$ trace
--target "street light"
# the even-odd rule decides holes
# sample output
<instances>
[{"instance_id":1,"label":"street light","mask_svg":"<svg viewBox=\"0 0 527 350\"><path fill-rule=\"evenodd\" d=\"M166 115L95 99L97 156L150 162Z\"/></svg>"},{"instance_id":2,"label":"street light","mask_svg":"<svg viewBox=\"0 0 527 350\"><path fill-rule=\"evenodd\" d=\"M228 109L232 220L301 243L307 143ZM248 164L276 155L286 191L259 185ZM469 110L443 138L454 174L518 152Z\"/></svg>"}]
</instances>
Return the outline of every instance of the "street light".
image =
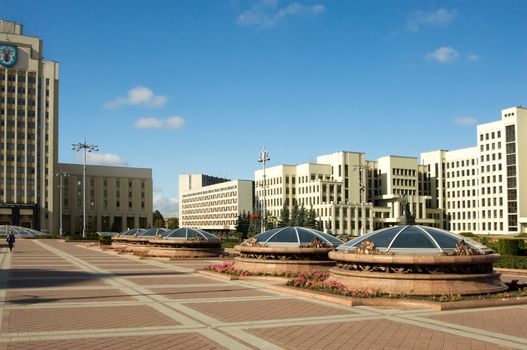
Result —
<instances>
[{"instance_id":1,"label":"street light","mask_svg":"<svg viewBox=\"0 0 527 350\"><path fill-rule=\"evenodd\" d=\"M365 182L365 177L367 166L365 162L361 161L361 165L354 165L352 166L353 170L359 170L359 185L360 195L361 217L361 231L360 235L364 235L366 233L365 231L366 227L365 223L366 219L365 212L365 189L366 191Z\"/></svg>"},{"instance_id":2,"label":"street light","mask_svg":"<svg viewBox=\"0 0 527 350\"><path fill-rule=\"evenodd\" d=\"M62 220L63 214L62 216L63 206L63 178L68 176L70 175L66 172L61 171L56 173L56 176L58 176L60 180L59 187L59 194L60 192L59 199L59 213L60 217L59 218L60 226L60 230L59 232L60 236L63 236L63 225Z\"/></svg>"},{"instance_id":3,"label":"street light","mask_svg":"<svg viewBox=\"0 0 527 350\"><path fill-rule=\"evenodd\" d=\"M93 144L87 144L85 139L84 143L72 144L72 149L78 152L79 151L84 150L83 176L83 222L82 237L86 239L86 166L87 152L94 152L99 151L98 146Z\"/></svg>"},{"instance_id":4,"label":"street light","mask_svg":"<svg viewBox=\"0 0 527 350\"><path fill-rule=\"evenodd\" d=\"M271 161L268 155L268 151L267 151L264 146L262 150L260 153L260 158L259 156L258 162L262 163L263 165L263 198L262 209L261 228L261 232L265 232L266 210L266 181L265 166L267 161Z\"/></svg>"}]
</instances>

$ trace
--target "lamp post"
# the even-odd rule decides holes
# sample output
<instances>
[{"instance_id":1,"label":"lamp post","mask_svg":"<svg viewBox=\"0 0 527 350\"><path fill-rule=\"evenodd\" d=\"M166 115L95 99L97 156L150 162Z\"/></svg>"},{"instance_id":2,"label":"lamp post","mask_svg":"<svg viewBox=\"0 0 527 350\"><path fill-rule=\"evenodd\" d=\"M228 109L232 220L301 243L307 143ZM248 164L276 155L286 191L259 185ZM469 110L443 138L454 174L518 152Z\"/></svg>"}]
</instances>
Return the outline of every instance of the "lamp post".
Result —
<instances>
[{"instance_id":1,"label":"lamp post","mask_svg":"<svg viewBox=\"0 0 527 350\"><path fill-rule=\"evenodd\" d=\"M264 146L261 152L260 151L260 156L258 160L258 162L262 163L263 165L263 198L262 207L261 228L261 232L264 232L266 227L265 228L266 216L266 175L265 170L266 162L270 160L269 156L268 155L268 151L267 151Z\"/></svg>"},{"instance_id":2,"label":"lamp post","mask_svg":"<svg viewBox=\"0 0 527 350\"><path fill-rule=\"evenodd\" d=\"M63 236L63 216L62 211L63 213L63 178L70 175L66 172L61 171L56 173L56 176L60 177L59 178L59 222L60 230L59 232L60 236Z\"/></svg>"},{"instance_id":3,"label":"lamp post","mask_svg":"<svg viewBox=\"0 0 527 350\"><path fill-rule=\"evenodd\" d=\"M360 195L361 217L361 231L360 235L364 235L366 233L365 228L366 230L365 220L366 222L365 207L365 189L366 191L365 182L365 177L367 166L365 162L361 158L361 164L357 165L353 165L353 170L359 170L359 185Z\"/></svg>"},{"instance_id":4,"label":"lamp post","mask_svg":"<svg viewBox=\"0 0 527 350\"><path fill-rule=\"evenodd\" d=\"M86 166L87 152L95 152L99 150L97 145L91 144L87 144L85 139L84 143L72 144L72 149L78 152L79 151L84 150L83 177L83 222L82 237L86 239Z\"/></svg>"}]
</instances>

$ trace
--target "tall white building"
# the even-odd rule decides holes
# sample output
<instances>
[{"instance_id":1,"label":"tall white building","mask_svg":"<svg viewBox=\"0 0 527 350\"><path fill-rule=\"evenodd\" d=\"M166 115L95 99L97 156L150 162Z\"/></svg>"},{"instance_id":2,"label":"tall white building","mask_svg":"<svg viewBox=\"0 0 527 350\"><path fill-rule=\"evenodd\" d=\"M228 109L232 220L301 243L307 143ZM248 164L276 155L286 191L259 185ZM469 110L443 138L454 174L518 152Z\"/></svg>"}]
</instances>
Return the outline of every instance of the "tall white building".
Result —
<instances>
[{"instance_id":1,"label":"tall white building","mask_svg":"<svg viewBox=\"0 0 527 350\"><path fill-rule=\"evenodd\" d=\"M477 146L469 148L451 151L440 150L421 154L422 163L430 167L430 175L432 183L433 206L443 212L443 226L455 232L470 231L479 234L512 234L527 233L527 109L522 107L513 107L502 110L500 120L477 126Z\"/></svg>"},{"instance_id":2,"label":"tall white building","mask_svg":"<svg viewBox=\"0 0 527 350\"><path fill-rule=\"evenodd\" d=\"M243 213L251 213L253 209L254 188L252 180L231 180L200 174L181 174L179 178L179 223L180 227L189 227L213 231L230 231L235 230L238 222L238 217Z\"/></svg>"},{"instance_id":3,"label":"tall white building","mask_svg":"<svg viewBox=\"0 0 527 350\"><path fill-rule=\"evenodd\" d=\"M429 209L430 199L430 188L425 166L419 165L417 158L394 156L381 157L376 161L366 161L364 153L352 152L337 152L331 154L318 156L316 162L296 165L279 165L266 169L266 179L264 188L263 170L255 170L255 207L261 208L265 196L268 219L277 222L280 218L280 212L285 204L290 210L296 205L315 210L318 220L321 221L323 230L333 234L346 234L357 235L401 222L403 214L400 206L403 199L409 203L417 223L433 226L440 226L440 217L438 211Z\"/></svg>"},{"instance_id":4,"label":"tall white building","mask_svg":"<svg viewBox=\"0 0 527 350\"><path fill-rule=\"evenodd\" d=\"M58 203L55 190L57 185L55 174L58 158L58 108L59 86L59 63L43 59L43 44L40 38L23 34L23 25L0 19L0 224L19 225L52 232L57 229L58 216L54 215L57 211Z\"/></svg>"},{"instance_id":5,"label":"tall white building","mask_svg":"<svg viewBox=\"0 0 527 350\"><path fill-rule=\"evenodd\" d=\"M373 161L367 160L363 152L339 152L318 156L315 163L292 165L283 164L266 168L265 184L262 169L255 171L254 203L246 202L245 211L262 210L264 199L268 221L278 222L284 204L291 211L294 205L314 210L323 230L328 233L357 235L384 227L404 223L403 203L408 203L417 224L443 228L457 233L468 231L478 234L512 234L527 233L527 108L514 107L502 110L501 120L477 126L477 146L450 151L440 150L422 153L420 162L416 157L386 156ZM225 202L218 202L219 196L233 186L222 179L196 174L180 176L180 217L183 226L234 229L234 218L240 213L240 208L225 206ZM209 220L206 227L203 220Z\"/></svg>"}]
</instances>

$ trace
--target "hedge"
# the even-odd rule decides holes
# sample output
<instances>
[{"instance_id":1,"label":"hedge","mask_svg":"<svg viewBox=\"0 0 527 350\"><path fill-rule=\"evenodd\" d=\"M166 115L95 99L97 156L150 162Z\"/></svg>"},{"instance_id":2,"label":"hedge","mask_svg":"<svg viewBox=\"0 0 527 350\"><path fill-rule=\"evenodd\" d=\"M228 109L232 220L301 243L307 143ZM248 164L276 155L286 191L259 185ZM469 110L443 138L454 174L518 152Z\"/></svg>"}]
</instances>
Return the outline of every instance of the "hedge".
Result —
<instances>
[{"instance_id":1,"label":"hedge","mask_svg":"<svg viewBox=\"0 0 527 350\"><path fill-rule=\"evenodd\" d=\"M502 255L500 260L498 262L494 263L494 267L502 268L521 269L527 269L527 256L520 256Z\"/></svg>"},{"instance_id":2,"label":"hedge","mask_svg":"<svg viewBox=\"0 0 527 350\"><path fill-rule=\"evenodd\" d=\"M111 245L112 243L112 237L110 236L101 236L103 235L99 236L99 243L102 245Z\"/></svg>"},{"instance_id":3,"label":"hedge","mask_svg":"<svg viewBox=\"0 0 527 350\"><path fill-rule=\"evenodd\" d=\"M466 237L476 237L476 235L472 232L461 232L460 235Z\"/></svg>"},{"instance_id":4,"label":"hedge","mask_svg":"<svg viewBox=\"0 0 527 350\"><path fill-rule=\"evenodd\" d=\"M498 252L502 255L508 255L515 256L520 255L519 253L521 249L520 246L520 242L523 243L523 241L515 239L499 239L498 242Z\"/></svg>"}]
</instances>

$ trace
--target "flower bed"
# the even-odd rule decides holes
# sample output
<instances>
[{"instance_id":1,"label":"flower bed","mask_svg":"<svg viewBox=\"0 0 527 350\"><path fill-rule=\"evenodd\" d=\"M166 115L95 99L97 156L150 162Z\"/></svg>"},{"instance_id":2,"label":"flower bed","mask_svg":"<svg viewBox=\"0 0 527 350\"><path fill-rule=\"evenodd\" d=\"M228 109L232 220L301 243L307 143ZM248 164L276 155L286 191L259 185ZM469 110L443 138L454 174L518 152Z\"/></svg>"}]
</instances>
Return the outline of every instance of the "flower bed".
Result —
<instances>
[{"instance_id":1,"label":"flower bed","mask_svg":"<svg viewBox=\"0 0 527 350\"><path fill-rule=\"evenodd\" d=\"M244 270L236 269L234 262L223 262L225 263L211 265L204 268L206 271L210 271L225 274L244 277L249 276L262 276L283 277L290 278L297 277L298 274L290 272L271 274L259 272L253 272Z\"/></svg>"},{"instance_id":2,"label":"flower bed","mask_svg":"<svg viewBox=\"0 0 527 350\"><path fill-rule=\"evenodd\" d=\"M288 281L287 285L292 287L317 290L324 291L340 295L361 298L379 297L385 295L385 294L378 290L351 290L338 281L328 280L329 272L316 272L301 274L299 276Z\"/></svg>"},{"instance_id":3,"label":"flower bed","mask_svg":"<svg viewBox=\"0 0 527 350\"><path fill-rule=\"evenodd\" d=\"M527 284L520 284L517 279L510 282L505 282L508 288L506 292L491 293L483 295L469 296L462 296L458 294L436 295L427 297L423 296L409 295L398 293L392 294L384 293L379 290L360 289L356 290L350 289L342 283L332 280L328 280L330 273L326 272L315 272L302 274L288 281L287 286L324 292L356 298L367 298L382 297L392 299L427 300L435 302L452 302L464 300L508 299L507 298L527 297Z\"/></svg>"}]
</instances>

